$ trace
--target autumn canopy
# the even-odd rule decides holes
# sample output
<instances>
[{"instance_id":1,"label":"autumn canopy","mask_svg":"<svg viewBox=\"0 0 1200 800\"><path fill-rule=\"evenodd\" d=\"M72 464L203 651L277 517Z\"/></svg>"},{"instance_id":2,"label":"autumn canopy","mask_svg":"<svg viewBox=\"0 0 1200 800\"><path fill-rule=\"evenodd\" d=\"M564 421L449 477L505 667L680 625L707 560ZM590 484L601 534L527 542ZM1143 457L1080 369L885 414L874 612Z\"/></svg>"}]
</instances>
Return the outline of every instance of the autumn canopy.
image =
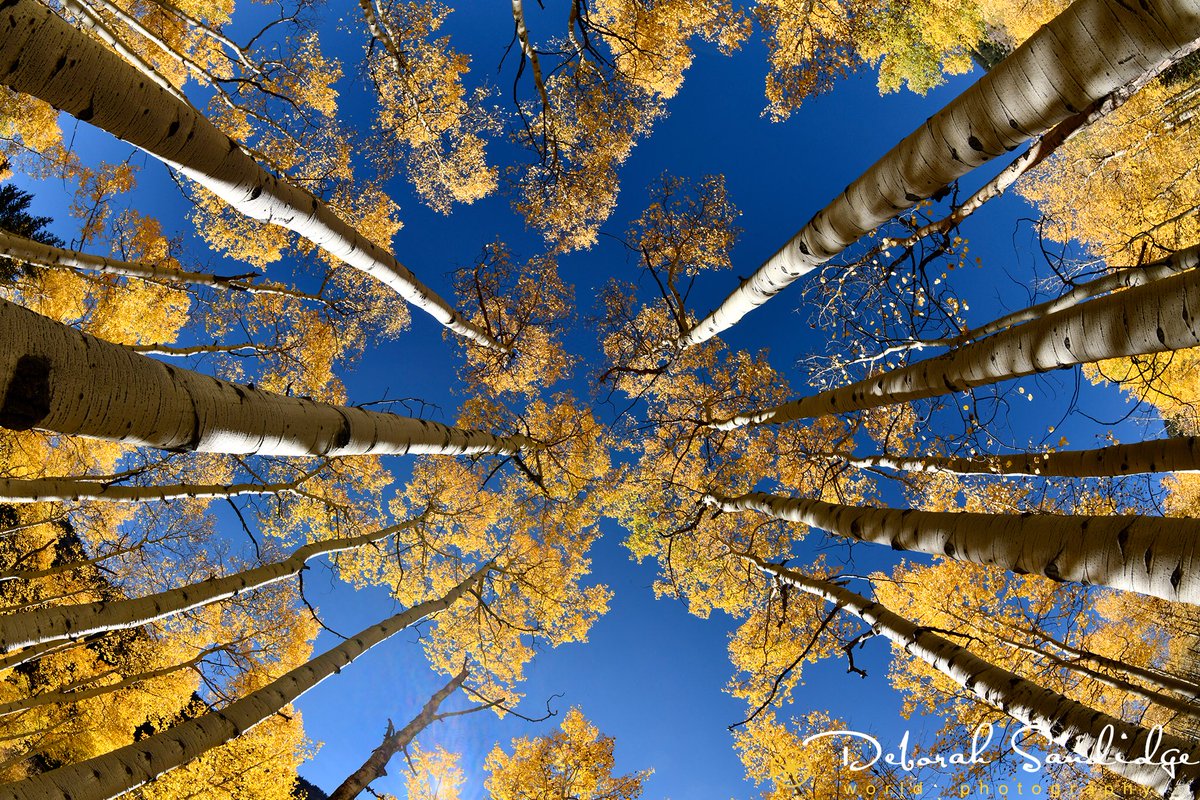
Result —
<instances>
[{"instance_id":1,"label":"autumn canopy","mask_svg":"<svg viewBox=\"0 0 1200 800\"><path fill-rule=\"evenodd\" d=\"M828 800L1021 794L1101 800L1200 795L1200 0L909 0L514 0L453 8L431 0L0 0L0 799L289 800L366 797L618 800L666 796ZM902 740L903 758L872 759Z\"/></svg>"}]
</instances>

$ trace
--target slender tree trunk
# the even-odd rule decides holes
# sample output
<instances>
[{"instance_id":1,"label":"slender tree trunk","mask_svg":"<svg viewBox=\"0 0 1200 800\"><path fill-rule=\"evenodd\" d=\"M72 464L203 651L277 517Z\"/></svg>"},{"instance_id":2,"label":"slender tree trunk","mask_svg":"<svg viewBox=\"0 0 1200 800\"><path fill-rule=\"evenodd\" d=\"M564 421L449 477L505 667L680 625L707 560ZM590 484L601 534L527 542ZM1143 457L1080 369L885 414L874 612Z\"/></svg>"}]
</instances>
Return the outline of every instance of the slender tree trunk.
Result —
<instances>
[{"instance_id":1,"label":"slender tree trunk","mask_svg":"<svg viewBox=\"0 0 1200 800\"><path fill-rule=\"evenodd\" d=\"M1083 450L1073 450L1036 454L991 455L968 457L924 456L916 457L875 455L858 458L842 456L844 461L853 467L881 467L908 472L945 472L965 474L1028 475L1071 477L1092 477L1200 470L1200 437L1174 437L1164 439Z\"/></svg>"},{"instance_id":2,"label":"slender tree trunk","mask_svg":"<svg viewBox=\"0 0 1200 800\"><path fill-rule=\"evenodd\" d=\"M233 597L239 594L284 580L300 572L308 561L319 556L345 551L384 539L414 524L414 519L390 527L353 537L346 537L311 543L298 548L285 560L253 568L231 575L212 579L140 598L46 607L0 617L0 654L66 637L77 638L96 633L134 628L171 615Z\"/></svg>"},{"instance_id":3,"label":"slender tree trunk","mask_svg":"<svg viewBox=\"0 0 1200 800\"><path fill-rule=\"evenodd\" d=\"M233 454L300 455L516 453L530 442L523 436L497 436L479 431L447 427L433 422L264 392L164 364L76 330L0 299L0 425L14 429L36 428L166 449Z\"/></svg>"},{"instance_id":4,"label":"slender tree trunk","mask_svg":"<svg viewBox=\"0 0 1200 800\"><path fill-rule=\"evenodd\" d=\"M301 480L274 484L243 483L231 484L181 484L154 486L132 486L85 480L49 478L45 479L0 479L0 502L9 503L96 501L131 502L147 502L189 498L223 498L254 494L276 494L295 490L301 484Z\"/></svg>"},{"instance_id":5,"label":"slender tree trunk","mask_svg":"<svg viewBox=\"0 0 1200 800\"><path fill-rule=\"evenodd\" d=\"M360 767L343 781L329 796L329 800L352 800L360 794L375 780L386 775L386 766L395 754L406 749L416 736L431 724L441 718L437 713L439 706L462 685L468 674L465 668L431 696L417 716L399 731L393 731L389 722L389 732L383 741Z\"/></svg>"},{"instance_id":6,"label":"slender tree trunk","mask_svg":"<svg viewBox=\"0 0 1200 800\"><path fill-rule=\"evenodd\" d=\"M338 672L372 647L425 618L447 608L490 570L489 563L470 575L441 598L424 602L363 631L269 684L219 710L213 711L106 754L0 787L0 800L106 800L143 785L158 776L185 764L212 749L241 735L284 708L325 679Z\"/></svg>"},{"instance_id":7,"label":"slender tree trunk","mask_svg":"<svg viewBox=\"0 0 1200 800\"><path fill-rule=\"evenodd\" d=\"M169 285L194 285L259 294L277 294L329 305L329 301L322 297L276 284L250 282L258 273L251 273L228 276L169 268L148 263L123 261L47 245L0 229L0 255L19 261L44 267L123 276Z\"/></svg>"},{"instance_id":8,"label":"slender tree trunk","mask_svg":"<svg viewBox=\"0 0 1200 800\"><path fill-rule=\"evenodd\" d=\"M1155 732L1097 711L979 658L970 651L910 621L880 605L829 581L815 579L751 556L745 556L766 573L795 588L821 598L864 620L872 629L931 666L990 705L1004 712L1041 736L1140 785L1152 789L1170 800L1200 796L1200 750L1195 743L1163 732L1160 739ZM1172 775L1158 763L1129 763L1145 757L1149 751L1159 758L1186 754L1189 763L1178 766Z\"/></svg>"},{"instance_id":9,"label":"slender tree trunk","mask_svg":"<svg viewBox=\"0 0 1200 800\"><path fill-rule=\"evenodd\" d=\"M185 174L247 216L286 227L351 266L372 275L456 333L488 348L505 348L453 309L385 250L364 237L315 196L282 177L272 175L191 106L145 80L126 62L70 25L36 0L9 0L0 7L0 27L6 32L0 43L0 82L16 91L33 95L138 147Z\"/></svg>"},{"instance_id":10,"label":"slender tree trunk","mask_svg":"<svg viewBox=\"0 0 1200 800\"><path fill-rule=\"evenodd\" d=\"M125 677L115 683L79 689L65 689L41 694L0 704L0 716L24 712L49 705L75 703L101 696L130 687L142 682L196 666L206 657L222 648L217 647L203 651L193 658L183 662Z\"/></svg>"},{"instance_id":11,"label":"slender tree trunk","mask_svg":"<svg viewBox=\"0 0 1200 800\"><path fill-rule=\"evenodd\" d=\"M1068 309L1095 297L1149 283L1200 266L1200 246L1193 246L1160 260L1138 267L1124 268L1088 282L1077 285L1060 297L1010 313L985 324L949 338L911 341L893 346L879 354L856 362L875 361L895 353L939 347L958 347L970 341L980 339L1025 322L1043 318L1050 314Z\"/></svg>"},{"instance_id":12,"label":"slender tree trunk","mask_svg":"<svg viewBox=\"0 0 1200 800\"><path fill-rule=\"evenodd\" d=\"M712 423L713 428L730 429L750 424L775 423L904 403L1000 382L1005 380L1106 359L1184 349L1200 345L1200 270L1189 271L1082 303L1001 332L938 357L919 361L848 385L761 410L752 411Z\"/></svg>"},{"instance_id":13,"label":"slender tree trunk","mask_svg":"<svg viewBox=\"0 0 1200 800\"><path fill-rule=\"evenodd\" d=\"M1125 679L1100 672L1081 663L1065 659L1034 646L1018 642L1009 638L997 635L997 639L1005 645L1048 661L1054 666L1076 672L1106 686L1128 693L1148 702L1154 703L1179 714L1191 717L1200 717L1200 705L1183 699L1135 684Z\"/></svg>"},{"instance_id":14,"label":"slender tree trunk","mask_svg":"<svg viewBox=\"0 0 1200 800\"><path fill-rule=\"evenodd\" d=\"M801 277L837 255L862 236L986 162L1049 129L1122 86L1190 52L1200 41L1200 3L1195 0L1149 0L1136 4L1114 0L1077 0L971 87L908 136L839 195L723 301L721 305L676 342L681 349L700 343L723 331Z\"/></svg>"},{"instance_id":15,"label":"slender tree trunk","mask_svg":"<svg viewBox=\"0 0 1200 800\"><path fill-rule=\"evenodd\" d=\"M937 512L837 505L815 500L794 499L754 492L734 498L708 494L705 501L728 512L757 511L774 518L805 524L852 540L887 545L896 550L926 553L972 563L992 565L1021 574L1040 574L1053 580L1105 586L1160 597L1168 600L1200 604L1200 519L1139 516L1077 516L1050 514L993 514L958 512Z\"/></svg>"},{"instance_id":16,"label":"slender tree trunk","mask_svg":"<svg viewBox=\"0 0 1200 800\"><path fill-rule=\"evenodd\" d=\"M1061 641L1040 630L1035 631L1030 630L1026 632L1045 641L1079 661L1088 661L1117 672L1122 672L1154 686L1157 690L1176 693L1194 701L1200 701L1200 686L1191 682L1157 669L1141 667L1119 660L1100 655L1088 650L1072 646Z\"/></svg>"}]
</instances>

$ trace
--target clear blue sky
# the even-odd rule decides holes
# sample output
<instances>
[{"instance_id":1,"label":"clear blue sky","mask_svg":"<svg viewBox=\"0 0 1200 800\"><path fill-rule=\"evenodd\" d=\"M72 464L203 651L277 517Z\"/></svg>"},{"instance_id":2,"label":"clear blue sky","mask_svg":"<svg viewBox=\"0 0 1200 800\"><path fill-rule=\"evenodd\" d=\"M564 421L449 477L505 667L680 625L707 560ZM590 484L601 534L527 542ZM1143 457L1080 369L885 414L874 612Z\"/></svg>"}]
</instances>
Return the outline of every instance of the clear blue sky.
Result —
<instances>
[{"instance_id":1,"label":"clear blue sky","mask_svg":"<svg viewBox=\"0 0 1200 800\"><path fill-rule=\"evenodd\" d=\"M880 98L868 73L843 80L832 94L812 100L784 124L762 118L765 56L754 39L731 59L701 45L681 91L650 138L640 143L623 169L620 205L604 229L619 236L646 203L646 186L663 171L687 178L723 172L745 232L734 253L734 274L747 275L851 180L970 81L963 77L923 98L904 92ZM654 600L654 566L633 564L621 544L622 531L608 521L593 554L594 577L615 590L611 611L594 626L589 644L542 653L530 667L523 712L537 717L548 699L561 712L576 704L604 732L616 737L619 770L655 768L646 798L724 798L750 795L725 726L744 717L744 707L721 691L731 672L724 648L732 625L727 619L696 620L677 602ZM299 702L310 737L325 744L300 774L329 791L377 745L389 718L402 725L443 680L429 673L409 632L382 645ZM495 197L444 217L422 207L400 180L389 187L402 206L405 226L393 243L399 259L445 296L451 294L446 273L475 259L482 246L500 236L520 259L539 253L540 244L511 212L505 197ZM454 417L452 348L436 325L416 313L412 330L395 342L368 349L359 367L345 379L352 402L415 395L440 405ZM1014 232L1016 218L1030 211L1018 200L1004 200L968 229L974 251L987 265L958 287L971 303L973 322L1022 300L1034 259ZM886 686L887 645L871 642L861 662L871 674L866 681L846 674L843 662L810 669L795 712L802 715L806 702L841 716L858 729L899 738L899 701ZM774 367L789 370L797 357L825 346L821 333L811 330L795 286L725 336L732 349L770 349ZM501 102L508 97L516 63L511 53L503 75L494 71L512 32L507 2L469 3L450 16L446 29L459 49L473 54L473 76L498 86ZM469 781L464 797L482 795L481 763L494 742L549 731L558 720L535 725L482 713L444 723L419 740L460 750ZM305 582L329 626L349 634L394 612L385 592L351 592L318 565ZM327 18L322 40L347 66L341 101L344 116L369 125L371 99L356 77L364 31L353 4L344 3L341 26ZM589 312L595 292L611 276L637 278L622 248L602 238L596 249L561 259L564 277L575 284L580 314ZM158 212L168 230L186 231L183 207L161 166L139 156L146 165L134 203ZM705 313L735 284L733 274L707 276L694 294L693 310ZM128 151L79 126L78 147L122 156ZM1115 419L1119 404L1110 393L1085 391L1084 402ZM40 186L35 211L65 219L52 187ZM1068 396L1073 383L1049 377L1028 382L1040 393ZM570 349L590 359L596 352L590 331L581 328L568 339ZM892 563L892 554L857 549L859 570ZM393 763L393 775L373 787L402 795L401 763ZM530 3L535 38L555 31ZM1068 428L1081 447L1106 428ZM1016 413L1016 425L1034 430L1046 422ZM586 368L573 384L578 395L588 397ZM288 279L286 264L270 268L275 279ZM335 643L329 634L321 634L318 651ZM933 723L915 721L914 734ZM461 696L446 705L461 708Z\"/></svg>"}]
</instances>

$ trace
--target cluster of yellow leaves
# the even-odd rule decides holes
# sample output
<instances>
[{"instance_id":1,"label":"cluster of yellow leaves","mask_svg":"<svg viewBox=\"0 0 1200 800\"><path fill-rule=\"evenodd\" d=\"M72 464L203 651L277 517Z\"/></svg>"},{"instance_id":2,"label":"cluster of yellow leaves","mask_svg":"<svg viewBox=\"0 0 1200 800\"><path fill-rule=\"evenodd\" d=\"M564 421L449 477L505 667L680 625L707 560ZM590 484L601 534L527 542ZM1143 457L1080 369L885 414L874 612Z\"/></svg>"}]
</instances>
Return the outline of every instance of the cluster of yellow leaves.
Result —
<instances>
[{"instance_id":1,"label":"cluster of yellow leaves","mask_svg":"<svg viewBox=\"0 0 1200 800\"><path fill-rule=\"evenodd\" d=\"M532 397L568 376L574 360L561 345L561 330L570 318L574 303L573 289L561 281L555 260L548 256L531 259L520 269L512 262L511 254L503 244L496 242L486 246L480 260L472 267L459 270L455 282L460 308L472 309L470 320L511 351L505 352L468 344L460 377L469 390L497 397L508 395Z\"/></svg>"},{"instance_id":2,"label":"cluster of yellow leaves","mask_svg":"<svg viewBox=\"0 0 1200 800\"><path fill-rule=\"evenodd\" d=\"M486 92L478 91L469 96L461 78L469 68L469 58L451 48L449 37L433 38L450 10L437 2L396 2L385 5L383 21L391 38L370 55L369 68L379 101L378 124L389 143L396 142L407 150L407 175L419 196L433 209L448 214L453 202L471 203L492 193L497 186L498 170L486 164L486 138L497 132L498 123L484 107Z\"/></svg>"},{"instance_id":3,"label":"cluster of yellow leaves","mask_svg":"<svg viewBox=\"0 0 1200 800\"><path fill-rule=\"evenodd\" d=\"M533 797L569 797L575 800L634 800L641 796L643 784L653 771L644 770L624 775L614 775L614 738L600 734L576 707L565 715L559 732L533 739L519 738L512 741L512 755L508 754L498 744L489 755L484 765L490 774L484 786L493 800L520 800Z\"/></svg>"},{"instance_id":4,"label":"cluster of yellow leaves","mask_svg":"<svg viewBox=\"0 0 1200 800\"><path fill-rule=\"evenodd\" d=\"M409 751L410 770L405 774L405 784L408 800L458 800L465 779L462 769L458 766L459 758L457 753L450 752L439 746L427 750L414 743Z\"/></svg>"},{"instance_id":5,"label":"cluster of yellow leaves","mask_svg":"<svg viewBox=\"0 0 1200 800\"><path fill-rule=\"evenodd\" d=\"M683 74L694 58L689 42L695 35L718 45L725 54L737 49L749 33L750 19L726 0L671 0L649 4L635 0L600 0L592 5L587 23L599 31L613 53L616 68L630 84L648 93L667 99L675 96L683 81Z\"/></svg>"},{"instance_id":6,"label":"cluster of yellow leaves","mask_svg":"<svg viewBox=\"0 0 1200 800\"><path fill-rule=\"evenodd\" d=\"M514 205L530 226L540 231L555 250L563 252L591 247L596 241L600 224L612 213L619 188L617 172L640 137L646 134L663 111L661 102L641 90L613 79L590 61L578 61L573 67L550 76L545 83L550 105L540 110L516 136L541 155L539 162L520 171L518 182L521 193Z\"/></svg>"}]
</instances>

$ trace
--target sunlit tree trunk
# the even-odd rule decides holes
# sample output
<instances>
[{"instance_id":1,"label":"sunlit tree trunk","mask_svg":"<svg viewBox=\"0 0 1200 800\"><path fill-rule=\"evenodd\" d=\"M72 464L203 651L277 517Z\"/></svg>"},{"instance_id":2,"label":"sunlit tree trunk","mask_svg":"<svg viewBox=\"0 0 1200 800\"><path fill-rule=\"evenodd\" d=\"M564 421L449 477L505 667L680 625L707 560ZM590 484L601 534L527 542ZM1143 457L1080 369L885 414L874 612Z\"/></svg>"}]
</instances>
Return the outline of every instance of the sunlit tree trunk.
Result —
<instances>
[{"instance_id":1,"label":"sunlit tree trunk","mask_svg":"<svg viewBox=\"0 0 1200 800\"><path fill-rule=\"evenodd\" d=\"M417 715L399 731L390 730L383 741L360 767L343 781L329 796L329 800L352 800L357 797L374 781L386 775L386 766L395 754L405 750L418 734L441 717L437 712L441 704L462 685L468 674L465 668L431 696Z\"/></svg>"},{"instance_id":2,"label":"sunlit tree trunk","mask_svg":"<svg viewBox=\"0 0 1200 800\"><path fill-rule=\"evenodd\" d=\"M1040 736L1090 760L1103 763L1110 771L1170 798L1195 798L1200 792L1200 750L1195 743L1163 732L1157 748L1153 744L1157 733L1095 710L984 660L964 648L833 582L813 578L748 555L763 571L790 586L823 599L863 620L873 629L992 706L1029 727ZM1156 752L1160 758L1172 751L1186 755L1190 764L1179 765L1173 775L1159 763L1128 763Z\"/></svg>"},{"instance_id":3,"label":"sunlit tree trunk","mask_svg":"<svg viewBox=\"0 0 1200 800\"><path fill-rule=\"evenodd\" d=\"M1200 687L1193 683L1157 669L1142 667L1095 653L1088 650L1072 646L1053 637L1041 630L1033 631L1027 629L1027 633L1041 639L1070 656L1073 662L1088 661L1113 671L1122 672L1146 683L1163 692L1173 692L1195 701L1200 700Z\"/></svg>"},{"instance_id":4,"label":"sunlit tree trunk","mask_svg":"<svg viewBox=\"0 0 1200 800\"><path fill-rule=\"evenodd\" d=\"M1081 662L1068 660L1040 648L998 635L997 640L1011 648L1022 651L1057 667L1070 670L1087 677L1103 685L1128 693L1148 702L1154 703L1177 713L1193 717L1200 717L1200 706L1187 700L1133 683L1123 678L1107 674L1087 666Z\"/></svg>"},{"instance_id":5,"label":"sunlit tree trunk","mask_svg":"<svg viewBox=\"0 0 1200 800\"><path fill-rule=\"evenodd\" d=\"M247 495L288 493L296 489L303 480L271 484L251 483L221 484L178 484L155 486L114 485L100 481L52 478L36 479L0 479L0 503L95 501L126 502L147 502L189 498L225 498Z\"/></svg>"},{"instance_id":6,"label":"sunlit tree trunk","mask_svg":"<svg viewBox=\"0 0 1200 800\"><path fill-rule=\"evenodd\" d=\"M428 421L268 393L250 386L237 385L162 363L78 331L4 300L0 302L0 426L16 429L36 428L166 449L233 454L302 455L516 453L529 442L522 436L497 436L480 431L454 428Z\"/></svg>"},{"instance_id":7,"label":"sunlit tree trunk","mask_svg":"<svg viewBox=\"0 0 1200 800\"><path fill-rule=\"evenodd\" d=\"M188 610L224 600L245 592L273 584L299 573L310 559L356 548L382 540L413 525L414 519L365 534L316 542L299 547L286 559L225 576L139 598L72 605L59 605L35 609L0 617L0 653L66 638L75 638L108 631L134 628Z\"/></svg>"},{"instance_id":8,"label":"sunlit tree trunk","mask_svg":"<svg viewBox=\"0 0 1200 800\"><path fill-rule=\"evenodd\" d=\"M1093 280L1078 284L1057 298L1015 311L953 337L905 342L890 347L878 354L855 362L875 361L894 353L942 347L956 347L973 340L977 340L1022 323L1046 317L1050 314L1068 309L1080 303L1112 292L1143 285L1200 266L1200 246L1193 246L1163 259L1140 266L1121 269Z\"/></svg>"},{"instance_id":9,"label":"sunlit tree trunk","mask_svg":"<svg viewBox=\"0 0 1200 800\"><path fill-rule=\"evenodd\" d=\"M1183 349L1200 345L1200 323L1195 314L1200 308L1200 270L1189 271L1101 297L1000 332L937 357L920 361L847 385L762 410L756 410L712 423L715 428L730 429L750 424L777 423L919 400L1061 368L1113 358Z\"/></svg>"},{"instance_id":10,"label":"sunlit tree trunk","mask_svg":"<svg viewBox=\"0 0 1200 800\"><path fill-rule=\"evenodd\" d=\"M503 349L497 342L454 310L386 251L336 216L330 208L312 194L263 168L195 109L143 78L132 66L34 0L12 0L0 6L0 27L6 32L0 41L0 82L14 90L35 96L148 152L208 189L245 215L285 227L317 245L349 265L372 275L454 332L485 346Z\"/></svg>"},{"instance_id":11,"label":"sunlit tree trunk","mask_svg":"<svg viewBox=\"0 0 1200 800\"><path fill-rule=\"evenodd\" d=\"M490 563L473 573L440 598L423 602L363 631L269 684L228 705L106 754L72 765L59 768L0 788L0 800L107 800L144 784L158 776L185 764L212 749L241 735L284 708L323 680L340 671L372 647L425 618L447 608L490 570Z\"/></svg>"},{"instance_id":12,"label":"sunlit tree trunk","mask_svg":"<svg viewBox=\"0 0 1200 800\"><path fill-rule=\"evenodd\" d=\"M1039 574L1054 580L1105 586L1200 605L1200 519L1137 516L1098 516L1043 514L992 514L961 512L939 512L837 505L815 500L795 499L755 492L736 497L708 494L705 501L728 512L757 511L777 519L801 523L853 540L889 546L896 550L926 553L978 564L994 565L1014 572Z\"/></svg>"},{"instance_id":13,"label":"sunlit tree trunk","mask_svg":"<svg viewBox=\"0 0 1200 800\"><path fill-rule=\"evenodd\" d=\"M1139 4L1110 0L1077 0L975 84L918 128L844 190L706 317L678 340L680 348L699 344L726 329L799 278L835 256L864 235L989 160L1002 155L1028 139L1047 130L1129 82L1192 50L1200 33L1200 3L1195 0L1148 0Z\"/></svg>"},{"instance_id":14,"label":"sunlit tree trunk","mask_svg":"<svg viewBox=\"0 0 1200 800\"><path fill-rule=\"evenodd\" d=\"M145 263L123 261L44 244L0 229L0 255L22 262L50 268L62 268L80 271L131 277L167 285L198 285L258 294L276 294L324 303L328 302L319 296L275 284L252 283L255 273L228 276L182 270Z\"/></svg>"},{"instance_id":15,"label":"sunlit tree trunk","mask_svg":"<svg viewBox=\"0 0 1200 800\"><path fill-rule=\"evenodd\" d=\"M1164 439L1083 450L1071 450L1036 454L990 455L966 457L932 456L913 457L876 455L861 457L844 457L844 461L855 468L881 467L908 472L947 472L964 474L1031 475L1068 477L1092 477L1200 470L1200 437L1174 437Z\"/></svg>"}]
</instances>

